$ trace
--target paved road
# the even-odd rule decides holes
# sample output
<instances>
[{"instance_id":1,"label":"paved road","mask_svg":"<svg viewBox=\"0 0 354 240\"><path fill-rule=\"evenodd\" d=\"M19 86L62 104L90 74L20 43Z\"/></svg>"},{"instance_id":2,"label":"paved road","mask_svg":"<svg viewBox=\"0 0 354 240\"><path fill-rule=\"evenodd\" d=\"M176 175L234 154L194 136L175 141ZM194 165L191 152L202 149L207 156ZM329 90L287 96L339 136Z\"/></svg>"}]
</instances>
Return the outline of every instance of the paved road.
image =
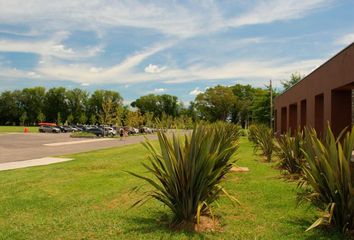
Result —
<instances>
[{"instance_id":1,"label":"paved road","mask_svg":"<svg viewBox=\"0 0 354 240\"><path fill-rule=\"evenodd\" d=\"M16 133L12 134L0 134L0 163L19 161L42 158L45 157L84 152L92 150L101 149L120 146L130 144L138 143L144 140L144 136L129 136L123 142L119 139L113 139L105 140L97 139L100 141L84 141L87 139L77 138L70 138L69 134L35 133ZM157 135L149 135L148 139L157 139Z\"/></svg>"}]
</instances>

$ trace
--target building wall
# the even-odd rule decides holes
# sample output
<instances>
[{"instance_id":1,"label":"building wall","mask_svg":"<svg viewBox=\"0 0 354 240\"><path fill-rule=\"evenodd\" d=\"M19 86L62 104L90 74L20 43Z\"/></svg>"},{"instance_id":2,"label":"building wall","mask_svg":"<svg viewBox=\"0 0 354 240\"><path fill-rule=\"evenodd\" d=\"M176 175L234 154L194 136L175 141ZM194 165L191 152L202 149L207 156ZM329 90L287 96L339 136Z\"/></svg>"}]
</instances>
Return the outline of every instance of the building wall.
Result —
<instances>
[{"instance_id":1,"label":"building wall","mask_svg":"<svg viewBox=\"0 0 354 240\"><path fill-rule=\"evenodd\" d=\"M351 125L352 112L351 103L351 92L354 87L354 42L307 76L301 81L275 99L276 121L275 132L283 132L294 125L295 121L297 127L301 127L301 123L305 123L306 126L316 127L320 132L325 126L328 120L331 124L335 131L335 134L346 126ZM285 121L284 119L284 111L287 115ZM294 109L296 109L296 117L294 114ZM306 110L300 108L306 106ZM324 119L318 119L322 115ZM306 114L306 116L302 116L301 113ZM286 127L284 127L284 120L285 122Z\"/></svg>"}]
</instances>

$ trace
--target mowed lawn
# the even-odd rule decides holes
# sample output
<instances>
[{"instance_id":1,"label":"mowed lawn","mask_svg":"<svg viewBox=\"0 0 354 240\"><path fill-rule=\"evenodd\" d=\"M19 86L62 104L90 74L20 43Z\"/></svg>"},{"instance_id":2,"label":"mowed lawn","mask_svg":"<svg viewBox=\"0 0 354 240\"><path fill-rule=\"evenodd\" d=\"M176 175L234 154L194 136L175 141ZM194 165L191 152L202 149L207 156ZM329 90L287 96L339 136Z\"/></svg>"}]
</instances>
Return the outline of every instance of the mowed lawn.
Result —
<instances>
[{"instance_id":1,"label":"mowed lawn","mask_svg":"<svg viewBox=\"0 0 354 240\"><path fill-rule=\"evenodd\" d=\"M259 156L254 156L251 145L246 139L242 139L240 148L236 157L240 166L249 167L251 172L245 173L230 173L225 184L227 190L239 199L242 205L235 206L226 198L222 198L219 202L219 206L215 205L214 213L219 216L223 227L223 232L212 232L197 234L182 232L174 232L168 229L162 220L168 209L157 202L152 200L140 207L130 208L134 202L140 199L149 187L141 181L123 171L127 170L142 173L141 162L145 161L147 152L140 144L105 150L73 155L75 161L40 167L0 172L0 239L162 239L344 239L340 234L332 230L317 230L305 233L304 231L316 218L316 210L308 205L296 208L296 183L289 182L280 177L279 172L273 168L271 164L264 163ZM142 187L138 193L131 190L134 186Z\"/></svg>"},{"instance_id":2,"label":"mowed lawn","mask_svg":"<svg viewBox=\"0 0 354 240\"><path fill-rule=\"evenodd\" d=\"M20 132L24 132L24 128L26 127L23 126L0 126L0 134L3 133L7 133ZM38 132L38 127L34 126L29 126L31 127L27 127L29 132Z\"/></svg>"}]
</instances>

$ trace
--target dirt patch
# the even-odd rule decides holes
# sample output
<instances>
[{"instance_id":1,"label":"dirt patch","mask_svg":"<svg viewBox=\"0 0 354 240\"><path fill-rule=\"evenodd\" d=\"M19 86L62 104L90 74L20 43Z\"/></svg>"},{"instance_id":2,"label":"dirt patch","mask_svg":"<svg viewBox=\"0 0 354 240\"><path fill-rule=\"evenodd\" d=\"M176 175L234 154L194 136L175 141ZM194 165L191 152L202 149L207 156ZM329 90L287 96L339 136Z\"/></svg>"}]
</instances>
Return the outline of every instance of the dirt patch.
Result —
<instances>
[{"instance_id":1,"label":"dirt patch","mask_svg":"<svg viewBox=\"0 0 354 240\"><path fill-rule=\"evenodd\" d=\"M222 228L220 223L218 219L217 218L213 218L209 216L202 216L201 215L199 224L198 224L194 222L183 222L176 225L171 225L172 230L177 231L199 232L197 233L205 232L222 232Z\"/></svg>"},{"instance_id":2,"label":"dirt patch","mask_svg":"<svg viewBox=\"0 0 354 240\"><path fill-rule=\"evenodd\" d=\"M249 172L249 168L247 167L232 167L230 171L233 172Z\"/></svg>"}]
</instances>

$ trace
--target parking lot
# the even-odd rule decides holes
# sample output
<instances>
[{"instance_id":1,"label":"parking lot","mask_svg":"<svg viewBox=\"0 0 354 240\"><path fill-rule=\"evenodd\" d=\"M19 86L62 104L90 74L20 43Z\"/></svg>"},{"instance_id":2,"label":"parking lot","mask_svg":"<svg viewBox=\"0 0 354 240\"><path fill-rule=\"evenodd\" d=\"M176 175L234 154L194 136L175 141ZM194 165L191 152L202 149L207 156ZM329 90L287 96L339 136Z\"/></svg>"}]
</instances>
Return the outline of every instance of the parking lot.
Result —
<instances>
[{"instance_id":1,"label":"parking lot","mask_svg":"<svg viewBox=\"0 0 354 240\"><path fill-rule=\"evenodd\" d=\"M52 156L58 156L68 154L83 152L99 149L114 147L130 144L138 143L144 140L144 136L130 136L122 141L118 138L97 138L93 139L79 138L71 138L69 133L52 134L50 133L14 133L10 134L0 134L0 163L19 161L34 159ZM151 139L156 139L156 135L146 135Z\"/></svg>"}]
</instances>

